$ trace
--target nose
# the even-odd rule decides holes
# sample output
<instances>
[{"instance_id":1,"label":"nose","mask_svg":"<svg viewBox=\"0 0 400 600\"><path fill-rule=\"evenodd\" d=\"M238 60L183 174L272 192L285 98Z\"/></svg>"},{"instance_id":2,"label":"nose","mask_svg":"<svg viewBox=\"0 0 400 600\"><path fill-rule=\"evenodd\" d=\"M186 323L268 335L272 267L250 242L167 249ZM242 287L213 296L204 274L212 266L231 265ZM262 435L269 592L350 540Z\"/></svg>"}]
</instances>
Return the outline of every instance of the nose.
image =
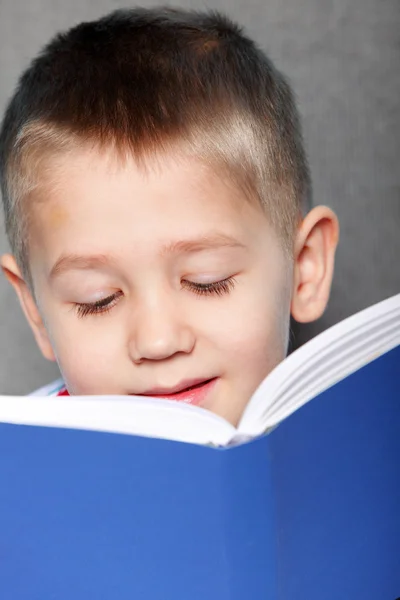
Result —
<instances>
[{"instance_id":1,"label":"nose","mask_svg":"<svg viewBox=\"0 0 400 600\"><path fill-rule=\"evenodd\" d=\"M129 341L129 351L131 359L134 363L139 364L146 360L161 360L169 358L178 353L190 353L193 349L195 342L195 335L190 325L177 304L165 294L141 300L134 313L133 325L131 329Z\"/></svg>"}]
</instances>

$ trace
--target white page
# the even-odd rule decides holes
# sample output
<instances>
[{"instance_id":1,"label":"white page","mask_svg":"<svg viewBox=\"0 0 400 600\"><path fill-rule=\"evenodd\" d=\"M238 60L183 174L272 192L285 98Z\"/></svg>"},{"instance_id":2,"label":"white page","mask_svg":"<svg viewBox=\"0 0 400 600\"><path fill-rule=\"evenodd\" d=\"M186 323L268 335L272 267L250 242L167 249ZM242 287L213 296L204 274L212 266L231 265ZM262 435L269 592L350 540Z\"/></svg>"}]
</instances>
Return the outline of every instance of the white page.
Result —
<instances>
[{"instance_id":1,"label":"white page","mask_svg":"<svg viewBox=\"0 0 400 600\"><path fill-rule=\"evenodd\" d=\"M282 388L276 396L269 412L276 413L282 409L286 410L292 406L293 410L299 406L298 399L301 395L310 399L317 395L321 391L326 389L369 362L396 346L400 343L400 322L395 328L392 323L384 327L380 325L379 332L369 335L365 332L361 335L354 338L352 346L344 346L341 350L321 359L316 360L315 364L289 385ZM262 414L266 416L266 411Z\"/></svg>"},{"instance_id":2,"label":"white page","mask_svg":"<svg viewBox=\"0 0 400 600\"><path fill-rule=\"evenodd\" d=\"M160 438L206 445L211 444L225 446L237 433L235 428L222 418L202 408L182 403L148 397L119 396L22 397L0 396L0 422L6 423L93 430Z\"/></svg>"}]
</instances>

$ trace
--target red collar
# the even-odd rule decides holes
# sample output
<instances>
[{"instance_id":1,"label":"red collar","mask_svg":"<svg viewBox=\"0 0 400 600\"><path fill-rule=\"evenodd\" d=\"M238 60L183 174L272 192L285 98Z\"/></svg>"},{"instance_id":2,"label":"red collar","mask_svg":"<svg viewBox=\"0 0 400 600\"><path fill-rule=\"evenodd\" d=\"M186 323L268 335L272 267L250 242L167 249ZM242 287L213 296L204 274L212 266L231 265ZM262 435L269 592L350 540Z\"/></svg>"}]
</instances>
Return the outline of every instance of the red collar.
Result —
<instances>
[{"instance_id":1,"label":"red collar","mask_svg":"<svg viewBox=\"0 0 400 600\"><path fill-rule=\"evenodd\" d=\"M57 396L69 396L69 394L66 388L64 388L60 390L57 394Z\"/></svg>"}]
</instances>

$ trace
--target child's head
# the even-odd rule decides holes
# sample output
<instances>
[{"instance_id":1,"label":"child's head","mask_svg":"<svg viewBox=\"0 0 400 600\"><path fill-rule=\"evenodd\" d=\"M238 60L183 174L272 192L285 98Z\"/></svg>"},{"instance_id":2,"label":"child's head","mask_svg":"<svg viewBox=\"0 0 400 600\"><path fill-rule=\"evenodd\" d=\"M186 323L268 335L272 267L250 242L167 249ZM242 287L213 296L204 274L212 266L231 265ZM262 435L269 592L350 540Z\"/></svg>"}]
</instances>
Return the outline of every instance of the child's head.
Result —
<instances>
[{"instance_id":1,"label":"child's head","mask_svg":"<svg viewBox=\"0 0 400 600\"><path fill-rule=\"evenodd\" d=\"M71 394L124 394L163 393L201 381L215 380L204 388L202 405L236 423L252 392L272 368L286 355L290 313L300 322L318 318L324 310L329 293L338 228L335 216L326 207L317 207L306 215L311 189L296 107L288 84L261 51L231 22L217 14L165 9L118 11L94 23L85 23L54 39L23 75L6 113L0 137L1 181L7 231L14 256L7 255L2 258L3 271L14 286L43 355L58 362Z\"/></svg>"}]
</instances>

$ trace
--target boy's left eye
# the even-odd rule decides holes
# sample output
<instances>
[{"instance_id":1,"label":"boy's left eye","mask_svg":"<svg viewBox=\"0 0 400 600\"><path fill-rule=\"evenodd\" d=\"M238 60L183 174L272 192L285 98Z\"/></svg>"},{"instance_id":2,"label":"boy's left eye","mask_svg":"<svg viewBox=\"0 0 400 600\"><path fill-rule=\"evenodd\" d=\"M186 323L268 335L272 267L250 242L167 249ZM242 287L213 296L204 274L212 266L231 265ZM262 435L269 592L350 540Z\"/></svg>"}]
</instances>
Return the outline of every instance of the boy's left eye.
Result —
<instances>
[{"instance_id":1,"label":"boy's left eye","mask_svg":"<svg viewBox=\"0 0 400 600\"><path fill-rule=\"evenodd\" d=\"M193 282L186 280L182 280L182 286L194 292L199 295L212 295L212 294L221 296L228 293L233 290L236 282L234 277L229 277L222 280L214 282L206 283Z\"/></svg>"}]
</instances>

